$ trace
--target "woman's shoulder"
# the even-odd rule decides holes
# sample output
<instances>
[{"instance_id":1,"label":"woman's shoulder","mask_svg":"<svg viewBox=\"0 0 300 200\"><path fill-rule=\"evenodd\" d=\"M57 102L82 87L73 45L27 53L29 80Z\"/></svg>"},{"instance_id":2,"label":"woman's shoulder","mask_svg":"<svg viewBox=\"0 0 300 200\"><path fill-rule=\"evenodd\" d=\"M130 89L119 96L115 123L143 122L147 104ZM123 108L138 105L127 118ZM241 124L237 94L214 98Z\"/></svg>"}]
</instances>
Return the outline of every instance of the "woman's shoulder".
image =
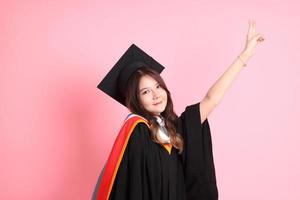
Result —
<instances>
[{"instance_id":1,"label":"woman's shoulder","mask_svg":"<svg viewBox=\"0 0 300 200\"><path fill-rule=\"evenodd\" d=\"M132 126L132 131L128 140L128 149L130 153L131 151L130 155L139 155L144 154L146 149L148 149L147 147L150 143L151 138L150 135L150 130L146 124L142 122L138 122L133 128Z\"/></svg>"},{"instance_id":2,"label":"woman's shoulder","mask_svg":"<svg viewBox=\"0 0 300 200\"><path fill-rule=\"evenodd\" d=\"M137 120L141 120L146 122L147 123L148 123L147 119L140 115L132 113L128 114L124 121L125 122L126 122L133 119Z\"/></svg>"},{"instance_id":3,"label":"woman's shoulder","mask_svg":"<svg viewBox=\"0 0 300 200\"><path fill-rule=\"evenodd\" d=\"M146 139L147 135L148 136L150 132L150 130L146 123L140 122L138 122L133 128L131 135L131 138L135 138Z\"/></svg>"},{"instance_id":4,"label":"woman's shoulder","mask_svg":"<svg viewBox=\"0 0 300 200\"><path fill-rule=\"evenodd\" d=\"M124 125L123 126L128 128L132 130L140 130L145 129L143 130L149 129L149 125L148 120L147 120L143 117L141 115L133 114L132 113L130 114L126 117L124 121Z\"/></svg>"},{"instance_id":5,"label":"woman's shoulder","mask_svg":"<svg viewBox=\"0 0 300 200\"><path fill-rule=\"evenodd\" d=\"M140 115L130 113L125 119L122 128L130 132L130 136L129 141L136 141L145 140L147 135L148 134L150 129L149 128L148 121Z\"/></svg>"}]
</instances>

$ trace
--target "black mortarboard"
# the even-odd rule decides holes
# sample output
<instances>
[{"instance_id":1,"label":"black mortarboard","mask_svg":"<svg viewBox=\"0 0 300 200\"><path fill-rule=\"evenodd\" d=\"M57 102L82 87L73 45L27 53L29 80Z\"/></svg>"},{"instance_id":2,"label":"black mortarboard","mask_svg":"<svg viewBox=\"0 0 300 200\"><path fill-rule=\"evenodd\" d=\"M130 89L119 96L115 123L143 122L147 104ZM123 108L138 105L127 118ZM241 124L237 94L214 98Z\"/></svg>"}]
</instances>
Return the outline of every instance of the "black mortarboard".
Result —
<instances>
[{"instance_id":1,"label":"black mortarboard","mask_svg":"<svg viewBox=\"0 0 300 200\"><path fill-rule=\"evenodd\" d=\"M126 84L131 75L138 69L143 66L148 67L160 73L163 71L164 67L150 56L134 44L132 44L121 57L104 78L98 85L97 88L98 88L125 106L125 100L123 96L121 91L125 91Z\"/></svg>"}]
</instances>

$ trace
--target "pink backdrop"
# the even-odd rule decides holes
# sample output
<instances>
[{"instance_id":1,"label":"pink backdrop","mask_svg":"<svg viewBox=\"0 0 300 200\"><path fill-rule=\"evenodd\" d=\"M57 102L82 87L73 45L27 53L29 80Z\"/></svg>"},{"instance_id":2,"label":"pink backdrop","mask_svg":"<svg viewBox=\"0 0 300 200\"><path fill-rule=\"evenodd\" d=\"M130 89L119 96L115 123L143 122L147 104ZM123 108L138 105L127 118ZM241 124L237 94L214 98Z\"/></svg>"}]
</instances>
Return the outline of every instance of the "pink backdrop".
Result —
<instances>
[{"instance_id":1,"label":"pink backdrop","mask_svg":"<svg viewBox=\"0 0 300 200\"><path fill-rule=\"evenodd\" d=\"M237 78L223 100L209 117L212 132L216 170L220 199L225 200L281 199L300 200L299 181L300 177L299 130L300 99L299 90L300 57L299 52L300 36L300 4L295 1L251 1L241 3L233 1L222 3L212 1L156 2L149 3L137 1L128 1L124 3L115 3L111 1L59 1L1 1L0 8L0 154L1 161L0 174L0 199L82 200L90 198L101 169L123 120L128 111L95 87L131 43L135 43L161 62L166 68L162 75L171 91L176 111L179 115L187 105L200 101L210 87L232 62L244 47L248 24L248 19L256 19L258 32L264 33L266 41L259 45L255 54Z\"/></svg>"}]
</instances>

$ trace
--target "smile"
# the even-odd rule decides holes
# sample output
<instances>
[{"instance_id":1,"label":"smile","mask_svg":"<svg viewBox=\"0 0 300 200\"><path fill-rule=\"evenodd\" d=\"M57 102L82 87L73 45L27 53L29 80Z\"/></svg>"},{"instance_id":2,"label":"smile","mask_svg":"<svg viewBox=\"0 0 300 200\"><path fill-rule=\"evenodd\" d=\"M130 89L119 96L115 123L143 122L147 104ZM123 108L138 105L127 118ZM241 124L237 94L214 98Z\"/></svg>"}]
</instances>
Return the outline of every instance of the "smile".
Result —
<instances>
[{"instance_id":1,"label":"smile","mask_svg":"<svg viewBox=\"0 0 300 200\"><path fill-rule=\"evenodd\" d=\"M162 102L162 101L155 104L152 105L158 105L162 103Z\"/></svg>"}]
</instances>

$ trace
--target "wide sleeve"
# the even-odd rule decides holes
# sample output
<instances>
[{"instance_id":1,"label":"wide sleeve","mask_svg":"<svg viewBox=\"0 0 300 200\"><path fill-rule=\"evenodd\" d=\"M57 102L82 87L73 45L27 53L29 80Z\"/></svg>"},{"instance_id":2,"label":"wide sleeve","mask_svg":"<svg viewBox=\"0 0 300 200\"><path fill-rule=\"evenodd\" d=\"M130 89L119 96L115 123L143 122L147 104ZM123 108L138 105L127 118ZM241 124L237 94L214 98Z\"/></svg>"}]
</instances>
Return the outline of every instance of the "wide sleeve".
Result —
<instances>
[{"instance_id":1,"label":"wide sleeve","mask_svg":"<svg viewBox=\"0 0 300 200\"><path fill-rule=\"evenodd\" d=\"M143 123L138 123L134 129L130 137L122 159L118 170L109 199L112 200L148 200L149 198L147 183L145 179L146 170L145 157L145 145L147 144L146 139L146 134L148 134L147 126Z\"/></svg>"},{"instance_id":2,"label":"wide sleeve","mask_svg":"<svg viewBox=\"0 0 300 200\"><path fill-rule=\"evenodd\" d=\"M187 194L187 199L190 200L198 199L205 200L218 200L218 191L216 181L215 170L213 158L213 151L212 146L211 133L209 123L207 118L201 125L199 101L199 103L194 104L186 107L185 111L180 115L178 123L178 131L182 136L184 140L184 148L183 152L181 156L183 163L186 190Z\"/></svg>"}]
</instances>

